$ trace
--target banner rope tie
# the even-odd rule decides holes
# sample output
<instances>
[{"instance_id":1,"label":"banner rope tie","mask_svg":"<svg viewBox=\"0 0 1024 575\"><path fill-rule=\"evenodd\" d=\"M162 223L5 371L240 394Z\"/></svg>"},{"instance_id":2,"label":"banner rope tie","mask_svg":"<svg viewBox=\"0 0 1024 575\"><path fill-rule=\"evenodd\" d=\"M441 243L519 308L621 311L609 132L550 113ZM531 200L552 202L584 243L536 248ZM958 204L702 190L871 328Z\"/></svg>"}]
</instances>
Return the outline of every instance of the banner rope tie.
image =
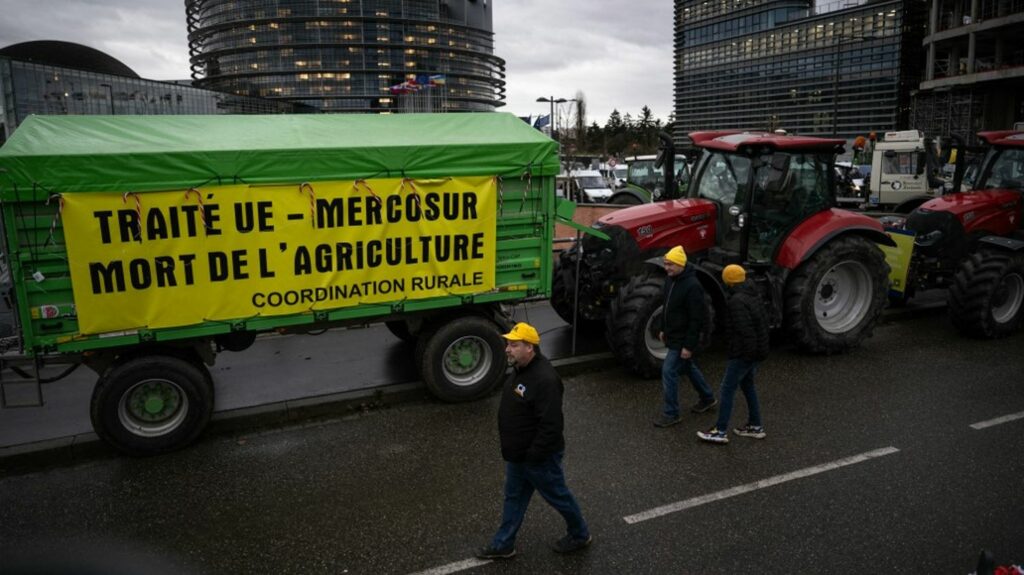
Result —
<instances>
[{"instance_id":1,"label":"banner rope tie","mask_svg":"<svg viewBox=\"0 0 1024 575\"><path fill-rule=\"evenodd\" d=\"M310 222L312 227L316 228L316 195L313 186L308 182L303 182L299 187L299 193L308 192L310 200Z\"/></svg>"},{"instance_id":2,"label":"banner rope tie","mask_svg":"<svg viewBox=\"0 0 1024 575\"><path fill-rule=\"evenodd\" d=\"M497 175L493 178L497 189L498 209L499 217L503 215L503 179L501 175Z\"/></svg>"},{"instance_id":3,"label":"banner rope tie","mask_svg":"<svg viewBox=\"0 0 1024 575\"><path fill-rule=\"evenodd\" d=\"M141 242L142 236L142 211L140 198L138 192L125 192L122 197L123 203L127 205L129 196L130 196L134 199L135 209L137 216L136 235L134 239Z\"/></svg>"},{"instance_id":4,"label":"banner rope tie","mask_svg":"<svg viewBox=\"0 0 1024 575\"><path fill-rule=\"evenodd\" d=\"M526 187L519 211L521 213L524 211L527 200L528 200L532 190L532 174L529 170L525 170L521 177L521 181L525 179L526 183Z\"/></svg>"},{"instance_id":5,"label":"banner rope tie","mask_svg":"<svg viewBox=\"0 0 1024 575\"><path fill-rule=\"evenodd\" d=\"M65 201L62 195L58 193L54 193L47 198L46 205L50 205L51 200L57 199L58 203L58 208L51 222L49 233L49 237L45 245L55 244L54 236L57 222L62 219L62 213L65 205Z\"/></svg>"},{"instance_id":6,"label":"banner rope tie","mask_svg":"<svg viewBox=\"0 0 1024 575\"><path fill-rule=\"evenodd\" d=\"M185 193L185 198L187 202L191 195L195 195L197 204L198 204L199 208L200 221L204 231L208 233L208 228L206 220L205 209L202 199L202 195L200 191L194 187L189 189Z\"/></svg>"},{"instance_id":7,"label":"banner rope tie","mask_svg":"<svg viewBox=\"0 0 1024 575\"><path fill-rule=\"evenodd\" d=\"M363 179L358 179L353 182L353 192L359 193L361 185L365 191L369 193L371 197L375 200L378 206L382 206L383 202L381 198L377 195L367 181Z\"/></svg>"},{"instance_id":8,"label":"banner rope tie","mask_svg":"<svg viewBox=\"0 0 1024 575\"><path fill-rule=\"evenodd\" d=\"M408 187L411 191L411 193L416 202L417 208L421 208L420 198L419 193L412 178L402 178L401 188L403 192Z\"/></svg>"}]
</instances>

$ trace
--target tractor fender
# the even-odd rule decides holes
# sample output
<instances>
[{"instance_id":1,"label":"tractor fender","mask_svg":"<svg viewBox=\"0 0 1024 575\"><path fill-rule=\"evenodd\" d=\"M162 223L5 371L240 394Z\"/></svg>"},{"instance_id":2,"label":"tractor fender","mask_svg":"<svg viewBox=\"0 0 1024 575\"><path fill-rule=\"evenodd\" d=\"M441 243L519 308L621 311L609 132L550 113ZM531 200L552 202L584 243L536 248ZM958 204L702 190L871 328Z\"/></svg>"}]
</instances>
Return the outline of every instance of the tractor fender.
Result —
<instances>
[{"instance_id":1,"label":"tractor fender","mask_svg":"<svg viewBox=\"0 0 1024 575\"><path fill-rule=\"evenodd\" d=\"M987 247L993 246L1003 250L1006 250L1019 253L1024 253L1024 241L1018 239L1005 237L995 236L984 236L978 240L978 244L982 244Z\"/></svg>"},{"instance_id":2,"label":"tractor fender","mask_svg":"<svg viewBox=\"0 0 1024 575\"><path fill-rule=\"evenodd\" d=\"M793 270L809 258L818 250L836 237L847 234L857 235L879 244L895 247L896 243L885 232L881 223L870 217L840 209L832 208L809 217L793 229L780 247L775 258L775 263L784 269Z\"/></svg>"},{"instance_id":3,"label":"tractor fender","mask_svg":"<svg viewBox=\"0 0 1024 575\"><path fill-rule=\"evenodd\" d=\"M694 267L697 278L705 293L711 297L714 306L716 310L724 310L724 306L726 297L723 285L718 277L710 271L694 263L688 264ZM644 261L644 271L653 274L658 274L665 275L662 256L650 258Z\"/></svg>"},{"instance_id":4,"label":"tractor fender","mask_svg":"<svg viewBox=\"0 0 1024 575\"><path fill-rule=\"evenodd\" d=\"M618 198L626 197L630 197L638 201L638 203L643 204L651 203L652 199L649 192L640 193L635 189L626 187L613 193L605 203L616 204Z\"/></svg>"}]
</instances>

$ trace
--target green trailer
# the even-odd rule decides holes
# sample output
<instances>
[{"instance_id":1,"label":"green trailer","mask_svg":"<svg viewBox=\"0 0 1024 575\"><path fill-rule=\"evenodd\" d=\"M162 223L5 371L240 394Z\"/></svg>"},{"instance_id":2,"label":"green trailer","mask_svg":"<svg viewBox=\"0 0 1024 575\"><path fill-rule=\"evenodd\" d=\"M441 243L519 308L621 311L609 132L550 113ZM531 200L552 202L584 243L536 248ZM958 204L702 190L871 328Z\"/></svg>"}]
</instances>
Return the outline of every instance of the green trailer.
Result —
<instances>
[{"instance_id":1,"label":"green trailer","mask_svg":"<svg viewBox=\"0 0 1024 575\"><path fill-rule=\"evenodd\" d=\"M207 368L221 350L243 351L263 332L298 333L384 321L396 336L415 342L417 369L430 392L446 401L472 400L487 394L500 382L506 370L501 333L509 327L509 305L550 295L553 223L557 215L571 220L573 204L555 200L554 179L558 170L557 144L510 114L484 114L64 117L30 117L0 150L0 188L5 262L10 279L6 297L13 312L13 335L3 339L3 385L28 384L42 400L40 372L50 364L84 364L98 374L89 412L97 435L124 453L144 455L180 448L194 440L211 419L215 385Z\"/></svg>"}]
</instances>

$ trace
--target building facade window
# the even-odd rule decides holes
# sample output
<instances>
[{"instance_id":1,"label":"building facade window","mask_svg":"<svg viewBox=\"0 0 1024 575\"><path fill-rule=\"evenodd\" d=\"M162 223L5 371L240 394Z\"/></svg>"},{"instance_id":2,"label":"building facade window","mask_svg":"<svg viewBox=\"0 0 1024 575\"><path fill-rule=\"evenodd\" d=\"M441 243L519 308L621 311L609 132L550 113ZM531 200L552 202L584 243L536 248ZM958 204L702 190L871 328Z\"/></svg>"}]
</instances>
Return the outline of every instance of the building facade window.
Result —
<instances>
[{"instance_id":1,"label":"building facade window","mask_svg":"<svg viewBox=\"0 0 1024 575\"><path fill-rule=\"evenodd\" d=\"M186 5L193 77L197 86L247 96L299 101L324 111L370 112L392 111L491 111L504 104L504 61L493 54L493 28L488 3L471 0L333 0L187 0ZM423 83L431 77L444 79ZM380 96L394 97L384 103Z\"/></svg>"}]
</instances>

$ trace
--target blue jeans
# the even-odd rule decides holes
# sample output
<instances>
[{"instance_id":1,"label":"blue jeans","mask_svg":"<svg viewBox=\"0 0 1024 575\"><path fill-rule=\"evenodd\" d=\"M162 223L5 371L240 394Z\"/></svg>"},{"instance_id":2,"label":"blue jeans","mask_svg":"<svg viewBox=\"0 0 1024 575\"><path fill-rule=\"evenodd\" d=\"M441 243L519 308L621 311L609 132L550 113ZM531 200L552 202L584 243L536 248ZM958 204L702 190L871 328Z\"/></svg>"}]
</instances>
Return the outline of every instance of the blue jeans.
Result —
<instances>
[{"instance_id":1,"label":"blue jeans","mask_svg":"<svg viewBox=\"0 0 1024 575\"><path fill-rule=\"evenodd\" d=\"M701 401L709 402L714 399L713 393L696 363L694 358L687 360L680 357L681 350L669 348L662 367L662 376L664 407L663 411L665 416L675 418L679 416L678 389L678 380L681 374L685 373L689 378Z\"/></svg>"},{"instance_id":2,"label":"blue jeans","mask_svg":"<svg viewBox=\"0 0 1024 575\"><path fill-rule=\"evenodd\" d=\"M745 397L748 408L748 424L755 426L762 426L759 403L754 383L754 378L760 362L740 359L728 359L725 374L721 385L719 413L716 429L727 432L733 404L736 388L740 387Z\"/></svg>"},{"instance_id":3,"label":"blue jeans","mask_svg":"<svg viewBox=\"0 0 1024 575\"><path fill-rule=\"evenodd\" d=\"M563 452L558 452L538 464L506 462L506 479L502 523L492 540L492 548L504 550L514 546L517 533L522 523L532 496L535 489L546 502L562 515L566 522L568 534L577 539L585 539L589 537L589 531L578 504L566 485L562 466Z\"/></svg>"}]
</instances>

